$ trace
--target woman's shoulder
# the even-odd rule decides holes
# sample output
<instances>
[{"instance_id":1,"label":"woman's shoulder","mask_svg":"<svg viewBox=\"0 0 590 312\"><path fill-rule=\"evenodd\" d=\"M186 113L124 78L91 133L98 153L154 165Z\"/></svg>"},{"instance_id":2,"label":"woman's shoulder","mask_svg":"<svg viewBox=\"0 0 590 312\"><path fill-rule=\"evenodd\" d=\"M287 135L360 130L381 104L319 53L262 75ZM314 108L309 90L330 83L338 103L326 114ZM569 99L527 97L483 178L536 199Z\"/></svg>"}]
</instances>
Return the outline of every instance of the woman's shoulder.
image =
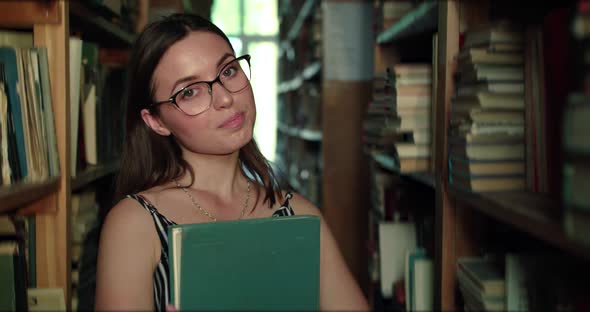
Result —
<instances>
[{"instance_id":1,"label":"woman's shoulder","mask_svg":"<svg viewBox=\"0 0 590 312\"><path fill-rule=\"evenodd\" d=\"M149 211L138 202L137 198L125 197L109 210L106 216L102 229L103 232L113 232L117 235L125 235L136 236L138 232L141 233L146 233L153 228L151 217Z\"/></svg>"}]
</instances>

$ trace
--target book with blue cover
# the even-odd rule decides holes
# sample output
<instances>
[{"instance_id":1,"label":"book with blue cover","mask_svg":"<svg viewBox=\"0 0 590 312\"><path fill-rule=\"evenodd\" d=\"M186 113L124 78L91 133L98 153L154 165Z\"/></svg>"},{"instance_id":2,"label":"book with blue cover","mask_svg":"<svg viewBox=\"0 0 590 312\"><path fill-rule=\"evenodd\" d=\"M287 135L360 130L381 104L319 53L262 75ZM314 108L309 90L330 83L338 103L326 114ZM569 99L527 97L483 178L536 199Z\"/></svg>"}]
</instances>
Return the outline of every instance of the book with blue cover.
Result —
<instances>
[{"instance_id":1,"label":"book with blue cover","mask_svg":"<svg viewBox=\"0 0 590 312\"><path fill-rule=\"evenodd\" d=\"M292 216L177 225L171 226L168 231L171 296L171 301L178 310L274 310L319 310L320 234L320 218L316 216Z\"/></svg>"}]
</instances>

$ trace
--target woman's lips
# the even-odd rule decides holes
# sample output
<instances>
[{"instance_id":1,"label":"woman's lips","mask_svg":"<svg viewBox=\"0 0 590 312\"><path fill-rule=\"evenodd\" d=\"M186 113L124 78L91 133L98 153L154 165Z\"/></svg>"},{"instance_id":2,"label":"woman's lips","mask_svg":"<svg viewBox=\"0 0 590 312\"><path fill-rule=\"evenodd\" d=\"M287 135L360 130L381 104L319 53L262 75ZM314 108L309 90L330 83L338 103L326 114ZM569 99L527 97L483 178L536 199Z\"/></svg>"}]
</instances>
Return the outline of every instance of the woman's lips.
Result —
<instances>
[{"instance_id":1,"label":"woman's lips","mask_svg":"<svg viewBox=\"0 0 590 312\"><path fill-rule=\"evenodd\" d=\"M242 126L244 122L245 118L245 115L242 111L231 116L222 123L219 127L220 128L224 128L229 129L238 128Z\"/></svg>"}]
</instances>

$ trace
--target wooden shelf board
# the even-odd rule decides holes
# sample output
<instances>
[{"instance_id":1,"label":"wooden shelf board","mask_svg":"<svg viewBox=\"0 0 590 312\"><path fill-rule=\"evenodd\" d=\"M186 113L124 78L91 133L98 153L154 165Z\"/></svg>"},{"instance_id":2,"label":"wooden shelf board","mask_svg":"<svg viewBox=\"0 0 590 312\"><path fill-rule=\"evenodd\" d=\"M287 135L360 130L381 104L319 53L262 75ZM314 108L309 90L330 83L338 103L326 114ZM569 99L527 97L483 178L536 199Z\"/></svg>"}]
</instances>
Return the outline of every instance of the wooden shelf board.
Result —
<instances>
[{"instance_id":1,"label":"wooden shelf board","mask_svg":"<svg viewBox=\"0 0 590 312\"><path fill-rule=\"evenodd\" d=\"M298 134L298 130L295 128L282 123L280 123L277 125L277 129L281 132L290 136L297 136Z\"/></svg>"},{"instance_id":2,"label":"wooden shelf board","mask_svg":"<svg viewBox=\"0 0 590 312\"><path fill-rule=\"evenodd\" d=\"M318 142L322 140L323 136L321 130L304 129L300 128L293 127L280 123L277 125L277 129L281 132L290 136L298 137L304 140Z\"/></svg>"},{"instance_id":3,"label":"wooden shelf board","mask_svg":"<svg viewBox=\"0 0 590 312\"><path fill-rule=\"evenodd\" d=\"M435 188L435 181L434 177L432 173L426 172L417 172L413 173L403 173L401 174L402 176L421 184L428 186L432 188Z\"/></svg>"},{"instance_id":4,"label":"wooden shelf board","mask_svg":"<svg viewBox=\"0 0 590 312\"><path fill-rule=\"evenodd\" d=\"M81 172L75 177L72 178L71 183L71 187L72 191L76 191L93 182L103 177L116 172L119 168L120 165L118 161L110 163L101 165L93 166L89 166L85 171Z\"/></svg>"},{"instance_id":5,"label":"wooden shelf board","mask_svg":"<svg viewBox=\"0 0 590 312\"><path fill-rule=\"evenodd\" d=\"M302 86L303 80L300 75L297 75L296 77L288 81L283 82L278 85L277 91L279 94L288 92L296 90Z\"/></svg>"},{"instance_id":6,"label":"wooden shelf board","mask_svg":"<svg viewBox=\"0 0 590 312\"><path fill-rule=\"evenodd\" d=\"M464 191L452 186L448 186L448 191L451 197L456 201L481 212L495 219L500 222L510 225L540 240L567 251L575 255L590 259L590 250L583 247L567 238L564 232L562 224L562 218L558 215L562 210L561 204L557 201L541 194L523 191L490 193L475 193Z\"/></svg>"},{"instance_id":7,"label":"wooden shelf board","mask_svg":"<svg viewBox=\"0 0 590 312\"><path fill-rule=\"evenodd\" d=\"M395 162L394 158L380 153L371 153L371 157L381 166L386 169L390 171L397 172L399 171L399 168Z\"/></svg>"},{"instance_id":8,"label":"wooden shelf board","mask_svg":"<svg viewBox=\"0 0 590 312\"><path fill-rule=\"evenodd\" d=\"M301 75L303 80L308 80L314 77L321 71L321 67L322 67L321 61L315 61L304 69Z\"/></svg>"},{"instance_id":9,"label":"wooden shelf board","mask_svg":"<svg viewBox=\"0 0 590 312\"><path fill-rule=\"evenodd\" d=\"M57 192L60 184L60 177L53 177L44 182L38 183L18 183L13 185L0 187L0 214L11 213L19 213L19 209L45 197ZM46 212L51 212L49 211L28 211L24 214L30 214ZM53 207L48 207L49 209Z\"/></svg>"},{"instance_id":10,"label":"wooden shelf board","mask_svg":"<svg viewBox=\"0 0 590 312\"><path fill-rule=\"evenodd\" d=\"M299 129L298 132L298 136L302 139L309 141L312 141L317 142L322 141L323 136L321 131L319 130L303 129Z\"/></svg>"},{"instance_id":11,"label":"wooden shelf board","mask_svg":"<svg viewBox=\"0 0 590 312\"><path fill-rule=\"evenodd\" d=\"M124 30L119 26L94 13L80 1L69 1L71 21L74 30L80 30L83 34L83 38L90 37L91 40L95 41L100 41L102 46L106 46L110 47L115 46L129 46L134 42L136 35L130 32Z\"/></svg>"},{"instance_id":12,"label":"wooden shelf board","mask_svg":"<svg viewBox=\"0 0 590 312\"><path fill-rule=\"evenodd\" d=\"M31 28L36 24L57 24L61 21L57 3L57 1L34 1L12 0L4 0L0 2L0 24L3 27Z\"/></svg>"},{"instance_id":13,"label":"wooden shelf board","mask_svg":"<svg viewBox=\"0 0 590 312\"><path fill-rule=\"evenodd\" d=\"M309 80L316 76L321 70L322 65L320 61L316 61L305 68L301 73L296 75L296 77L290 80L280 83L276 91L280 94L292 91L299 89L302 85L304 81Z\"/></svg>"},{"instance_id":14,"label":"wooden shelf board","mask_svg":"<svg viewBox=\"0 0 590 312\"><path fill-rule=\"evenodd\" d=\"M438 1L425 1L413 10L408 13L393 25L379 34L377 38L377 43L382 44L389 43L394 41L400 39L425 32L436 30L438 23Z\"/></svg>"}]
</instances>

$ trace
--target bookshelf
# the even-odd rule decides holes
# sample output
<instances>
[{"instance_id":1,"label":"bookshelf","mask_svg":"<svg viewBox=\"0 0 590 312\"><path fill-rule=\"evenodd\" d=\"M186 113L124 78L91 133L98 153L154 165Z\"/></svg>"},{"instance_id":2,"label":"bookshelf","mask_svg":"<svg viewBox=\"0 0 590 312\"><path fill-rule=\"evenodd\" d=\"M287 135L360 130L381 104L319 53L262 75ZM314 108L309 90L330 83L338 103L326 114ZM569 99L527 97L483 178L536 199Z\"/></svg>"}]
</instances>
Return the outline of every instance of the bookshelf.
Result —
<instances>
[{"instance_id":1,"label":"bookshelf","mask_svg":"<svg viewBox=\"0 0 590 312\"><path fill-rule=\"evenodd\" d=\"M71 242L71 214L73 193L94 183L101 178L114 174L119 166L117 160L98 166L90 166L75 177L71 179L71 162L70 149L76 146L70 139L71 128L70 123L70 85L68 72L69 66L69 41L71 33L82 33L83 39L95 42L106 47L126 48L134 41L134 34L122 30L119 26L101 17L80 1L0 1L0 29L17 29L32 31L34 46L45 47L48 55L52 100L59 165L59 175L40 183L29 183L21 182L13 185L0 187L0 215L19 215L34 216L35 228L35 249L33 262L35 266L37 288L61 288L64 292L67 310L72 309Z\"/></svg>"},{"instance_id":2,"label":"bookshelf","mask_svg":"<svg viewBox=\"0 0 590 312\"><path fill-rule=\"evenodd\" d=\"M587 164L587 154L571 152L565 157L560 149L560 118L566 102L564 88L573 93L578 89L567 84L581 86L583 78L578 81L568 77L572 58L566 43L556 43L555 38L558 31L565 31L560 38L567 38L574 24L580 30L582 26L571 21L573 13L585 6L578 1L556 2L542 1L538 8L513 10L509 5L484 0L472 1L421 1L390 25L376 34L373 48L375 53L374 71L377 76L383 73L385 68L394 64L419 62L432 63L432 78L436 83L432 92L432 161L430 171L401 172L393 152L378 153L368 150L373 174L392 176L395 187L410 187L416 189L419 197L428 197L428 189L433 190L434 246L434 310L455 310L464 308L457 278L457 260L463 257L479 257L489 254L540 252L559 256L575 263L588 263L590 248L572 238L565 221L565 214L572 209L563 202L561 186L562 176L560 172L564 157L576 164ZM499 21L513 25L524 34L524 51L529 51L533 37L529 34L532 29L552 38L551 44L545 43L546 53L562 55L541 65L541 72L554 83L545 86L544 105L537 109L546 111L547 119L554 121L539 128L545 135L536 137L536 145L548 146L547 157L541 160L549 168L534 169L549 177L542 191L534 191L529 183L521 190L485 192L471 191L460 187L450 179L449 158L450 146L457 143L450 141L451 117L455 94L458 87L458 55L467 33L494 25ZM533 59L524 57L523 71L524 97L527 104L538 74L531 70ZM588 276L588 271L583 264L573 267L583 276ZM383 192L382 187L371 183L369 192ZM378 219L384 216L373 209L368 214ZM376 9L382 8L385 1L375 1ZM387 310L392 307L374 306L375 310ZM556 23L555 29L549 28L550 23ZM509 236L495 238L498 233ZM435 33L437 40L429 41ZM527 119L526 126L533 122ZM371 229L368 237L374 236Z\"/></svg>"},{"instance_id":3,"label":"bookshelf","mask_svg":"<svg viewBox=\"0 0 590 312\"><path fill-rule=\"evenodd\" d=\"M320 207L322 193L320 185L322 168L321 158L322 148L322 136L321 113L322 101L319 95L321 84L322 67L321 54L321 21L320 2L315 0L308 0L297 2L279 2L279 9L281 21L279 33L280 47L279 83L277 92L278 106L277 149L278 162L292 187Z\"/></svg>"}]
</instances>

